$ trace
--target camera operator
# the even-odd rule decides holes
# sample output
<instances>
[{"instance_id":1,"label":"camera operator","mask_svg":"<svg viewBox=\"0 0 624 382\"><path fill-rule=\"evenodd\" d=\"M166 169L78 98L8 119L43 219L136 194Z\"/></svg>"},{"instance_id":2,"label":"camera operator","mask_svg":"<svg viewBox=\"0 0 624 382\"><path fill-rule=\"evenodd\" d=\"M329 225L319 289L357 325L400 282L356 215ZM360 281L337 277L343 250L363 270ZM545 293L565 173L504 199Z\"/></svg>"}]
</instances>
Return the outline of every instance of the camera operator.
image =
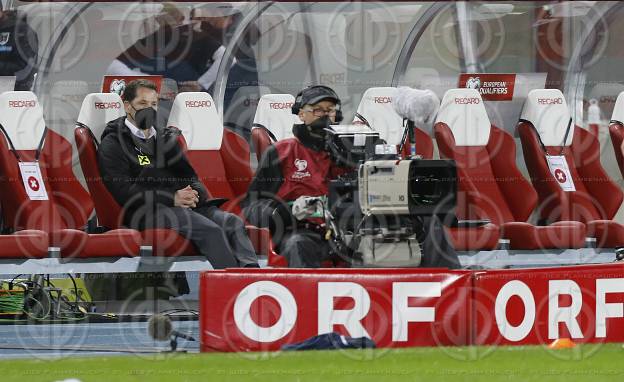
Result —
<instances>
[{"instance_id":1,"label":"camera operator","mask_svg":"<svg viewBox=\"0 0 624 382\"><path fill-rule=\"evenodd\" d=\"M342 173L354 170L337 167L326 149L325 130L342 120L341 101L337 95L331 88L319 85L305 88L297 95L292 110L303 123L293 125L294 137L282 140L267 149L262 158L246 197L244 213L251 224L270 228L279 253L287 259L290 267L302 267L307 268L320 267L322 262L330 258L330 246L325 237L325 230L319 228L313 219L299 222L293 217L289 203L301 206L306 198L327 196L329 181ZM455 251L446 236L443 227L436 217L423 218L419 240L423 246L422 267L441 267L458 268L459 264Z\"/></svg>"}]
</instances>

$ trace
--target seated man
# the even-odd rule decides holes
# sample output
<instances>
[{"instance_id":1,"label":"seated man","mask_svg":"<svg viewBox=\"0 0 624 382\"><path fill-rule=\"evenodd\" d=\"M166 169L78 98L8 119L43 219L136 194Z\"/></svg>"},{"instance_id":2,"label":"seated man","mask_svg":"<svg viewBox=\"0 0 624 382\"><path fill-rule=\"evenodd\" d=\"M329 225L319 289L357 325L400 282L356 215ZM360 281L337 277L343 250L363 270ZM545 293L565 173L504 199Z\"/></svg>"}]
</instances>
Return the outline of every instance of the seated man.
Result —
<instances>
[{"instance_id":1,"label":"seated man","mask_svg":"<svg viewBox=\"0 0 624 382\"><path fill-rule=\"evenodd\" d=\"M167 228L175 230L192 242L200 253L206 256L215 269L235 266L258 267L257 258L252 244L246 234L244 223L238 216L223 211L216 207L224 201L211 199L179 145L176 131L155 125L158 99L155 83L144 80L135 80L128 84L122 96L127 116L109 122L102 135L98 153L98 161L104 183L124 211L124 224L134 229Z\"/></svg>"},{"instance_id":2,"label":"seated man","mask_svg":"<svg viewBox=\"0 0 624 382\"><path fill-rule=\"evenodd\" d=\"M258 226L270 228L279 253L287 258L290 267L319 267L322 261L330 258L330 246L322 230L316 230L309 224L296 224L287 205L302 197L324 196L328 194L328 182L336 175L346 170L337 168L326 149L325 138L326 129L343 118L339 109L340 101L336 93L330 88L323 86L310 86L297 95L293 111L304 122L293 126L294 138L285 139L268 148L262 158L244 202L244 212L250 223ZM446 237L443 227L437 217L419 219L420 224L418 237L423 249L423 258L420 266L458 268L459 264L456 253Z\"/></svg>"}]
</instances>

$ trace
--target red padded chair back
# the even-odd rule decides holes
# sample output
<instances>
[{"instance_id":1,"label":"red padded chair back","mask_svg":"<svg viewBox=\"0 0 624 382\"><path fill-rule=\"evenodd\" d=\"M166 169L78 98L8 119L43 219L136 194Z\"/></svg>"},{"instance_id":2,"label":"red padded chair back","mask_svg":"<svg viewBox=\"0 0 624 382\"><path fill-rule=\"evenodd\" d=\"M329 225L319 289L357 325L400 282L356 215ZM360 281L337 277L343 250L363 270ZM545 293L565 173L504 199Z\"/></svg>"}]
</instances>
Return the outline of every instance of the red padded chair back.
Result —
<instances>
[{"instance_id":1,"label":"red padded chair back","mask_svg":"<svg viewBox=\"0 0 624 382\"><path fill-rule=\"evenodd\" d=\"M99 224L110 229L116 229L122 226L121 218L122 214L121 208L107 189L102 180L98 165L97 146L99 139L108 121L118 118L125 115L122 102L119 96L114 93L91 93L84 98L77 125L74 132L80 163L89 191L94 202Z\"/></svg>"},{"instance_id":2,"label":"red padded chair back","mask_svg":"<svg viewBox=\"0 0 624 382\"><path fill-rule=\"evenodd\" d=\"M255 154L259 164L265 151L270 145L274 143L270 136L269 131L265 127L261 126L254 126L251 131L251 139L255 152Z\"/></svg>"},{"instance_id":3,"label":"red padded chair back","mask_svg":"<svg viewBox=\"0 0 624 382\"><path fill-rule=\"evenodd\" d=\"M610 134L614 149L615 154L622 176L624 176L624 91L618 95L611 119L611 123L609 127Z\"/></svg>"},{"instance_id":4,"label":"red padded chair back","mask_svg":"<svg viewBox=\"0 0 624 382\"><path fill-rule=\"evenodd\" d=\"M475 89L450 89L444 96L434 129L441 157L456 160L459 177L458 214L461 219L488 219L496 224L515 221L526 221L536 205L537 195L527 180L523 178L515 163L515 145L512 137L502 130L491 125L480 95Z\"/></svg>"},{"instance_id":5,"label":"red padded chair back","mask_svg":"<svg viewBox=\"0 0 624 382\"><path fill-rule=\"evenodd\" d=\"M290 94L266 94L259 99L254 118L252 130L252 142L258 162L260 161L265 150L272 144L277 141L288 138L293 137L292 129L294 124L301 122L297 116L292 114L291 109L296 97Z\"/></svg>"},{"instance_id":6,"label":"red padded chair back","mask_svg":"<svg viewBox=\"0 0 624 382\"><path fill-rule=\"evenodd\" d=\"M183 133L187 155L197 174L212 196L231 199L231 202L224 207L236 213L240 212L236 202L244 196L252 177L252 173L249 163L250 154L249 147L246 141L235 133L223 128L222 123L211 96L207 93L201 92L188 92L178 94L174 102L167 126L178 128Z\"/></svg>"},{"instance_id":7,"label":"red padded chair back","mask_svg":"<svg viewBox=\"0 0 624 382\"><path fill-rule=\"evenodd\" d=\"M540 217L548 221L572 220L584 222L605 219L612 219L622 203L623 193L608 176L600 163L600 149L598 141L594 135L570 122L570 113L562 93L556 89L538 89L530 92L525 103L518 128L527 167L540 199ZM544 148L549 155L564 155L576 190L564 192L549 170ZM568 136L564 141L567 130Z\"/></svg>"},{"instance_id":8,"label":"red padded chair back","mask_svg":"<svg viewBox=\"0 0 624 382\"><path fill-rule=\"evenodd\" d=\"M66 228L66 224L63 220L55 204L47 170L44 156L40 156L39 165L43 181L38 187L45 187L48 195L48 200L31 200L28 195L19 170L19 163L17 156L23 162L34 162L36 158L36 152L46 132L42 109L35 94L27 91L7 92L0 95L0 123L3 127L4 133L0 139L0 180L2 211L5 225L13 230L32 229L37 229L49 232L53 230Z\"/></svg>"},{"instance_id":9,"label":"red padded chair back","mask_svg":"<svg viewBox=\"0 0 624 382\"><path fill-rule=\"evenodd\" d=\"M83 126L77 126L74 132L82 170L90 193L93 198L98 222L102 226L112 229L116 229L121 227L120 217L122 212L121 208L107 189L102 180L98 165L97 150L96 141L89 129Z\"/></svg>"},{"instance_id":10,"label":"red padded chair back","mask_svg":"<svg viewBox=\"0 0 624 382\"><path fill-rule=\"evenodd\" d=\"M358 106L357 113L366 119L372 129L379 132L381 138L385 140L388 144L400 145L404 130L403 125L403 118L397 114L393 106L392 101L396 91L396 87L374 87L366 90ZM433 158L433 143L429 134L417 127L415 131L416 149L416 153L427 159ZM402 153L403 156L410 156L410 141L408 137L405 143ZM356 116L353 122L358 123L364 122Z\"/></svg>"},{"instance_id":11,"label":"red padded chair back","mask_svg":"<svg viewBox=\"0 0 624 382\"><path fill-rule=\"evenodd\" d=\"M230 185L235 196L240 197L246 193L253 177L253 172L249 164L250 156L251 155L249 145L245 139L231 130L224 129L223 141L220 150L221 157L227 174Z\"/></svg>"},{"instance_id":12,"label":"red padded chair back","mask_svg":"<svg viewBox=\"0 0 624 382\"><path fill-rule=\"evenodd\" d=\"M414 131L416 143L416 153L420 155L425 159L432 159L434 150L433 142L430 136L424 131L418 128L415 128ZM401 154L403 157L407 157L411 154L411 150L410 146L411 142L409 136L407 136Z\"/></svg>"},{"instance_id":13,"label":"red padded chair back","mask_svg":"<svg viewBox=\"0 0 624 382\"><path fill-rule=\"evenodd\" d=\"M46 141L43 147L42 154L49 178L48 181L51 187L55 202L59 211L66 222L68 227L79 229L85 226L94 208L94 205L88 192L80 183L76 177L73 170L72 147L71 143L61 135L51 130L47 130Z\"/></svg>"},{"instance_id":14,"label":"red padded chair back","mask_svg":"<svg viewBox=\"0 0 624 382\"><path fill-rule=\"evenodd\" d=\"M616 159L622 176L624 176L624 126L621 122L611 121L612 122L609 127L610 134L614 149Z\"/></svg>"}]
</instances>

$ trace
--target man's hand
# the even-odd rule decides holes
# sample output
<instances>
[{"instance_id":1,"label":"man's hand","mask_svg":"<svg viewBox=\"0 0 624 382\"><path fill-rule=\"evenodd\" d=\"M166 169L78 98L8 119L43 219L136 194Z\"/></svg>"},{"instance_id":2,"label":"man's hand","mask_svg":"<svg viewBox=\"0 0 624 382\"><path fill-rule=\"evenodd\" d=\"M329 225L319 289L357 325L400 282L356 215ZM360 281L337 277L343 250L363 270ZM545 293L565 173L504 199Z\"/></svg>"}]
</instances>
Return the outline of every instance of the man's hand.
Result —
<instances>
[{"instance_id":1,"label":"man's hand","mask_svg":"<svg viewBox=\"0 0 624 382\"><path fill-rule=\"evenodd\" d=\"M189 186L188 186L183 189L176 191L174 198L174 206L186 208L195 208L199 200L199 195L197 191L193 189Z\"/></svg>"},{"instance_id":2,"label":"man's hand","mask_svg":"<svg viewBox=\"0 0 624 382\"><path fill-rule=\"evenodd\" d=\"M295 200L292 206L292 214L296 219L300 220L304 220L308 218L315 217L323 217L319 210L322 210L322 199L319 197L301 196Z\"/></svg>"}]
</instances>

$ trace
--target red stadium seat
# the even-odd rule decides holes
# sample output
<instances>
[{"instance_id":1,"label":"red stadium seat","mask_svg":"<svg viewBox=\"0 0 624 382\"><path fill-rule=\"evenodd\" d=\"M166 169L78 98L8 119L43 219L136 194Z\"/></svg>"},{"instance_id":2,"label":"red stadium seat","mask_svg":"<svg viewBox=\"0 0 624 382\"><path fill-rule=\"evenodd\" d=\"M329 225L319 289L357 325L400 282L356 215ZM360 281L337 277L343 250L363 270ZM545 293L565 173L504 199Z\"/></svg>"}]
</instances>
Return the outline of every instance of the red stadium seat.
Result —
<instances>
[{"instance_id":1,"label":"red stadium seat","mask_svg":"<svg viewBox=\"0 0 624 382\"><path fill-rule=\"evenodd\" d=\"M480 227L449 227L447 231L453 243L455 250L460 251L487 250L492 250L497 247L500 235L500 230L498 226L493 224L487 224Z\"/></svg>"},{"instance_id":2,"label":"red stadium seat","mask_svg":"<svg viewBox=\"0 0 624 382\"><path fill-rule=\"evenodd\" d=\"M301 123L298 117L292 114L291 109L295 99L293 95L289 94L268 94L261 97L258 103L251 132L251 137L257 159L259 163L263 153L270 145L279 140L292 137L292 128L295 123Z\"/></svg>"},{"instance_id":3,"label":"red stadium seat","mask_svg":"<svg viewBox=\"0 0 624 382\"><path fill-rule=\"evenodd\" d=\"M616 247L624 245L624 227L612 220L623 200L623 193L619 188L607 175L600 162L600 150L598 141L593 134L573 124L566 101L561 91L554 89L531 90L526 100L518 127L526 164L539 197L540 204L539 209L540 218L546 221L577 221L585 223L587 227L587 236L597 238L597 247ZM545 151L551 156L563 156L569 170L569 179L562 168L552 166L558 177L553 176L549 167ZM571 179L576 190L564 191L561 185L568 186Z\"/></svg>"},{"instance_id":4,"label":"red stadium seat","mask_svg":"<svg viewBox=\"0 0 624 382\"><path fill-rule=\"evenodd\" d=\"M85 96L74 133L81 167L86 180L87 186L95 203L95 208L99 224L108 229L118 229L123 227L121 208L102 181L98 166L97 153L97 146L98 140L95 136L101 136L107 122L125 115L122 102L119 96L113 93L93 93ZM163 256L196 255L194 248L187 240L174 231L166 229L149 229L141 232L141 240L144 245L152 246L154 255Z\"/></svg>"},{"instance_id":5,"label":"red stadium seat","mask_svg":"<svg viewBox=\"0 0 624 382\"><path fill-rule=\"evenodd\" d=\"M240 215L240 208L238 204L246 192L253 174L249 164L250 153L248 144L238 135L228 130L224 129L211 97L208 93L198 92L187 92L178 94L175 100L169 117L168 126L179 129L182 133L187 155L200 179L213 197L229 199L228 203L224 204L222 208Z\"/></svg>"},{"instance_id":6,"label":"red stadium seat","mask_svg":"<svg viewBox=\"0 0 624 382\"><path fill-rule=\"evenodd\" d=\"M230 199L221 207L225 210L241 215L240 203L245 196L253 175L249 164L250 154L249 147L246 141L235 133L223 128L221 120L214 105L214 101L208 93L202 92L188 92L178 94L175 100L169 117L168 126L181 131L186 153L198 176L213 197ZM268 254L270 259L273 252L269 236L268 229L263 229L252 226L246 226L248 234L258 254Z\"/></svg>"},{"instance_id":7,"label":"red stadium seat","mask_svg":"<svg viewBox=\"0 0 624 382\"><path fill-rule=\"evenodd\" d=\"M458 214L463 219L487 219L500 227L502 237L510 240L510 249L580 248L585 245L585 225L578 222L561 222L557 225L545 226L535 226L526 222L537 204L537 194L528 181L522 176L515 163L515 142L509 134L491 124L479 92L472 89L453 89L446 92L434 129L441 157L449 158L456 161L459 178ZM487 239L482 238L483 243L492 244ZM485 232L494 232L490 226ZM474 232L475 239L480 237Z\"/></svg>"},{"instance_id":8,"label":"red stadium seat","mask_svg":"<svg viewBox=\"0 0 624 382\"><path fill-rule=\"evenodd\" d=\"M614 151L618 165L623 176L624 176L624 91L618 95L613 112L609 129L612 142L614 146Z\"/></svg>"},{"instance_id":9,"label":"red stadium seat","mask_svg":"<svg viewBox=\"0 0 624 382\"><path fill-rule=\"evenodd\" d=\"M0 258L7 259L18 259L45 258L48 254L48 234L39 230L22 230L9 235L0 235Z\"/></svg>"},{"instance_id":10,"label":"red stadium seat","mask_svg":"<svg viewBox=\"0 0 624 382\"><path fill-rule=\"evenodd\" d=\"M396 113L392 104L392 100L396 91L395 87L374 87L365 91L356 112L360 115L368 122L371 128L380 133L380 137L385 140L388 144L400 145L404 130L403 123L403 118ZM433 143L431 137L424 131L417 127L414 131L416 144L416 153L427 159L433 159ZM401 154L405 157L410 155L410 139L408 135ZM353 122L356 123L365 123L356 115Z\"/></svg>"},{"instance_id":11,"label":"red stadium seat","mask_svg":"<svg viewBox=\"0 0 624 382\"><path fill-rule=\"evenodd\" d=\"M256 157L258 162L259 163L265 150L276 141L272 138L269 130L262 126L254 126L251 131L251 139L255 152Z\"/></svg>"},{"instance_id":12,"label":"red stadium seat","mask_svg":"<svg viewBox=\"0 0 624 382\"><path fill-rule=\"evenodd\" d=\"M5 130L5 138L0 148L0 184L5 191L1 195L5 225L14 230L32 229L48 233L49 245L60 248L62 257L103 257L134 256L138 254L140 243L139 233L133 230L116 230L101 234L89 234L81 230L92 207L88 200L88 196L71 172L71 157L64 160L57 156L56 145L61 153L69 144L59 135L46 129L41 107L35 95L31 92L5 92L0 97L0 121ZM19 163L36 162L41 173L40 182L34 176L28 180L28 186L23 183ZM48 196L27 194L26 186L35 191L45 189ZM64 182L68 182L70 186L58 186ZM58 169L65 166L70 169Z\"/></svg>"}]
</instances>

